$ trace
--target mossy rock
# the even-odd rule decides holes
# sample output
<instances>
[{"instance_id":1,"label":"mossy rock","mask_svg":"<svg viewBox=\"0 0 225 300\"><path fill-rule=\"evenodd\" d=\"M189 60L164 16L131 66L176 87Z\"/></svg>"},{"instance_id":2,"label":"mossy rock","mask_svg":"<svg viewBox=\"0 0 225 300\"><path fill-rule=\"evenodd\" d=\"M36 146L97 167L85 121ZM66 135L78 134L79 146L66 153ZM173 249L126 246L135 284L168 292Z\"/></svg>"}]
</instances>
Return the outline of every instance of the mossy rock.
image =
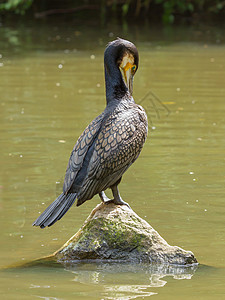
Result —
<instances>
[{"instance_id":1,"label":"mossy rock","mask_svg":"<svg viewBox=\"0 0 225 300\"><path fill-rule=\"evenodd\" d=\"M66 243L57 251L52 255L58 260L62 262L72 262L78 260L101 260L116 261L137 262L162 263L180 265L185 265L196 264L197 261L192 252L183 250L182 248L175 246L170 246L146 221L142 219L135 213L125 205L121 206L111 203L109 204L99 204L91 213L79 231Z\"/></svg>"}]
</instances>

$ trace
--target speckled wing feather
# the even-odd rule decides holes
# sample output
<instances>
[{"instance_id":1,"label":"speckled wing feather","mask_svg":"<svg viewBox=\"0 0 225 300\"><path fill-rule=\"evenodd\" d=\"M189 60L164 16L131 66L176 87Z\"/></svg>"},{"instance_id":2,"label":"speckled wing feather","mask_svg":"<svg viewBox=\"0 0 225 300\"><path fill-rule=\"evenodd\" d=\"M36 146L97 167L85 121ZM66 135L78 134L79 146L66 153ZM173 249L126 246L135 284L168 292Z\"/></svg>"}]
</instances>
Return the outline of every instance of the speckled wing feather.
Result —
<instances>
[{"instance_id":1,"label":"speckled wing feather","mask_svg":"<svg viewBox=\"0 0 225 300\"><path fill-rule=\"evenodd\" d=\"M70 189L77 175L77 174L82 167L85 156L95 139L101 126L102 121L104 117L104 113L102 113L89 124L81 135L78 139L71 153L66 172L64 181L63 190L64 194L66 194Z\"/></svg>"},{"instance_id":2,"label":"speckled wing feather","mask_svg":"<svg viewBox=\"0 0 225 300\"><path fill-rule=\"evenodd\" d=\"M129 167L137 158L141 151L147 135L147 117L142 107L131 102L128 109L124 109L118 108L118 110L111 114L105 123L96 139L93 153L90 161L86 179L84 181L81 189L77 196L78 200L77 206L81 204L85 201L92 198L97 193L115 184Z\"/></svg>"}]
</instances>

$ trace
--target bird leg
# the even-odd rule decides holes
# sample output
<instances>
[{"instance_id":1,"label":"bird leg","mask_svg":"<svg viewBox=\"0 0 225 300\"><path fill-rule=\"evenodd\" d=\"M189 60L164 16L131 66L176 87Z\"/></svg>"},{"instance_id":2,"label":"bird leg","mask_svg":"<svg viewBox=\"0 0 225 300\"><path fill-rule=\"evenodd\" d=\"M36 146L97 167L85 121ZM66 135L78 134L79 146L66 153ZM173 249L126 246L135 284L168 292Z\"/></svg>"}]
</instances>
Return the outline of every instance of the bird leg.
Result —
<instances>
[{"instance_id":1,"label":"bird leg","mask_svg":"<svg viewBox=\"0 0 225 300\"><path fill-rule=\"evenodd\" d=\"M125 205L129 207L127 208L130 208L129 204L127 202L123 201L119 193L118 186L119 185L114 185L110 187L112 188L111 189L113 194L114 199L112 199L112 202L117 205Z\"/></svg>"},{"instance_id":2,"label":"bird leg","mask_svg":"<svg viewBox=\"0 0 225 300\"><path fill-rule=\"evenodd\" d=\"M99 195L100 198L103 203L106 204L113 203L117 205L125 205L129 207L130 208L129 204L122 200L122 199L120 195L118 190L118 186L116 185L112 186L111 185L111 189L114 197L113 199L109 199L104 192L105 191L100 192Z\"/></svg>"},{"instance_id":3,"label":"bird leg","mask_svg":"<svg viewBox=\"0 0 225 300\"><path fill-rule=\"evenodd\" d=\"M104 191L103 191L99 193L99 196L101 200L104 204L110 203L114 202L112 200L107 197Z\"/></svg>"}]
</instances>

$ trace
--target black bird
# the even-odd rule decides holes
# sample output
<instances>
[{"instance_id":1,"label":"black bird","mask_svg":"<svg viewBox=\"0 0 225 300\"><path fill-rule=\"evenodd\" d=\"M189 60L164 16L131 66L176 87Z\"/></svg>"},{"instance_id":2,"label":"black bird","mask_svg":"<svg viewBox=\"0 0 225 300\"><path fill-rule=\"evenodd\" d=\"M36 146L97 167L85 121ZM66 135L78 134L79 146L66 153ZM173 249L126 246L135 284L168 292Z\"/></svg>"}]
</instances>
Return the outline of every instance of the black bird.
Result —
<instances>
[{"instance_id":1,"label":"black bird","mask_svg":"<svg viewBox=\"0 0 225 300\"><path fill-rule=\"evenodd\" d=\"M90 123L78 139L71 154L67 168L64 181L63 192L37 219L33 224L42 228L52 225L63 216L77 199L77 207L98 193L104 203L112 202L119 205L128 204L122 200L118 190L118 186L124 173L138 157L145 141L148 127L146 114L143 108L135 103L132 95L133 81L133 77L138 68L139 57L137 49L134 44L126 40L118 38L114 41L110 42L106 48L104 56L106 94L107 105L104 111ZM112 190L113 198L111 201L103 192L108 188Z\"/></svg>"}]
</instances>

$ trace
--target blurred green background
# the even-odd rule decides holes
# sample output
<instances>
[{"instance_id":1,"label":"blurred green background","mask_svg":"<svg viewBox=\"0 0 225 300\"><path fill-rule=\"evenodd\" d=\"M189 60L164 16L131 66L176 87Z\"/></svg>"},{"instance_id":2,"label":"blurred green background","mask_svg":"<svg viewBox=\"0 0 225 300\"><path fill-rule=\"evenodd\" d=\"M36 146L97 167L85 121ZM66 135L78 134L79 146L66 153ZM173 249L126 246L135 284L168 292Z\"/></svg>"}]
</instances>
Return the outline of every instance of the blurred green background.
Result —
<instances>
[{"instance_id":1,"label":"blurred green background","mask_svg":"<svg viewBox=\"0 0 225 300\"><path fill-rule=\"evenodd\" d=\"M196 21L203 20L223 20L225 9L225 2L222 0L191 0L187 1L173 0L164 1L164 0L86 0L67 0L63 1L55 0L48 1L42 0L4 0L0 2L0 13L3 15L7 14L12 16L13 14L24 15L36 18L42 18L50 15L61 14L72 14L76 16L76 18L84 19L88 16L95 19L99 19L103 22L110 19L121 19L129 21L152 20L166 24L171 24L181 20L190 22L194 20Z\"/></svg>"}]
</instances>

